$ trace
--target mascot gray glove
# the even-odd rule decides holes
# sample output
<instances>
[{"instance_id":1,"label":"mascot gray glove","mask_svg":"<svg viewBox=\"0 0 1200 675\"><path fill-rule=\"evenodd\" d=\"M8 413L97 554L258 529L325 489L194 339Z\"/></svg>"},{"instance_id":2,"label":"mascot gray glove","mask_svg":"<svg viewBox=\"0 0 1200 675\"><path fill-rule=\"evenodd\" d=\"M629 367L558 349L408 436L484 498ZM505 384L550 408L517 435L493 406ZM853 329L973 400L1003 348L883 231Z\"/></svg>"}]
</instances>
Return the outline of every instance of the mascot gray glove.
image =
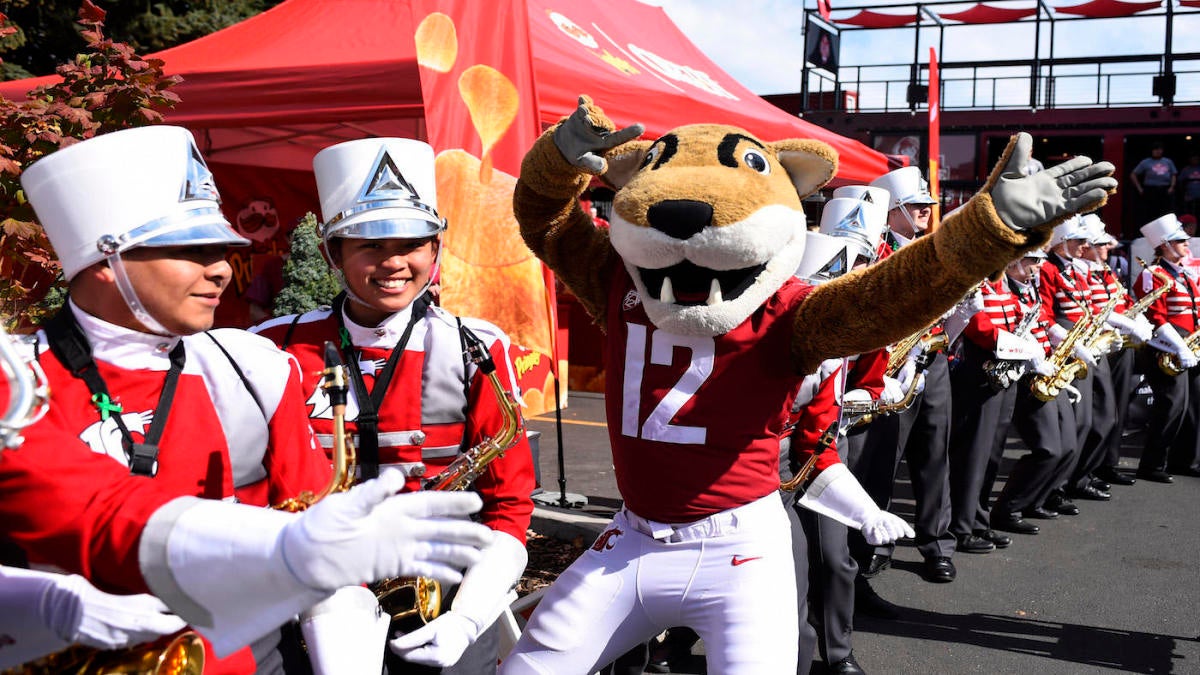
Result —
<instances>
[{"instance_id":1,"label":"mascot gray glove","mask_svg":"<svg viewBox=\"0 0 1200 675\"><path fill-rule=\"evenodd\" d=\"M601 175L607 170L607 162L603 156L604 152L640 136L644 131L644 125L637 124L618 130L611 129L595 121L597 117L611 124L599 109L593 106L590 97L580 95L577 110L561 124L554 134L554 141L556 146L568 162L590 174Z\"/></svg>"},{"instance_id":2,"label":"mascot gray glove","mask_svg":"<svg viewBox=\"0 0 1200 675\"><path fill-rule=\"evenodd\" d=\"M1031 157L1033 139L1028 133L1020 132L1014 149L991 189L991 196L996 211L1005 224L1017 230L1031 229L1080 211L1102 200L1106 193L1117 188L1117 180L1111 177L1115 167L1109 162L1094 163L1087 157L1079 156L1043 171L1027 176L1020 173Z\"/></svg>"}]
</instances>

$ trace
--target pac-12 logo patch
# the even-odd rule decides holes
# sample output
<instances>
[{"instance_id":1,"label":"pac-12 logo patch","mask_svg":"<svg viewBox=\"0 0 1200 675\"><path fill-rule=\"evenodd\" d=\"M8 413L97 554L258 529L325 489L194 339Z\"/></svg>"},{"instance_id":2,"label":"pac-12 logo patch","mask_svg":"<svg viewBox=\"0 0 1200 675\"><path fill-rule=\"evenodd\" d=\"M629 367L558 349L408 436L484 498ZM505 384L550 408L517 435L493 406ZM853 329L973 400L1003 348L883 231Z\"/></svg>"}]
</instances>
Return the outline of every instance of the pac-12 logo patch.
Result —
<instances>
[{"instance_id":1,"label":"pac-12 logo patch","mask_svg":"<svg viewBox=\"0 0 1200 675\"><path fill-rule=\"evenodd\" d=\"M607 530L600 535L592 546L592 550L599 552L603 552L612 549L616 543L613 539L622 535L623 531L615 527Z\"/></svg>"},{"instance_id":2,"label":"pac-12 logo patch","mask_svg":"<svg viewBox=\"0 0 1200 675\"><path fill-rule=\"evenodd\" d=\"M634 309L641 302L639 294L636 289L630 289L623 298L622 305L623 309L627 311Z\"/></svg>"}]
</instances>

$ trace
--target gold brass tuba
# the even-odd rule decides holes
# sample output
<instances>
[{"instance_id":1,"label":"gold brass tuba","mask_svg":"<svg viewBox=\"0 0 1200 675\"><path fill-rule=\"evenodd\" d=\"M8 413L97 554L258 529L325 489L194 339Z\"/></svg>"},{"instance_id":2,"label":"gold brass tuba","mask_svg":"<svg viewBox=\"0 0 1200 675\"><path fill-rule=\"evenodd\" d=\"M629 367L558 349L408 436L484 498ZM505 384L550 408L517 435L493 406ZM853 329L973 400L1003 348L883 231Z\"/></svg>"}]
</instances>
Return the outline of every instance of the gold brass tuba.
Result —
<instances>
[{"instance_id":1,"label":"gold brass tuba","mask_svg":"<svg viewBox=\"0 0 1200 675\"><path fill-rule=\"evenodd\" d=\"M174 636L165 645L162 640L124 649L105 651L83 646L74 646L10 670L3 671L3 675L202 675L205 662L203 643L196 633L187 631Z\"/></svg>"},{"instance_id":2,"label":"gold brass tuba","mask_svg":"<svg viewBox=\"0 0 1200 675\"><path fill-rule=\"evenodd\" d=\"M459 491L467 489L485 470L490 463L503 455L517 443L523 431L523 422L514 397L504 387L496 374L496 366L485 344L463 325L462 331L469 358L486 377L497 399L503 419L503 424L496 434L462 453L444 470L432 477L422 481L422 490L441 491ZM440 583L434 579L422 577L397 577L382 580L370 585L384 610L392 617L393 628L399 623L402 630L431 621L440 614L442 594Z\"/></svg>"}]
</instances>

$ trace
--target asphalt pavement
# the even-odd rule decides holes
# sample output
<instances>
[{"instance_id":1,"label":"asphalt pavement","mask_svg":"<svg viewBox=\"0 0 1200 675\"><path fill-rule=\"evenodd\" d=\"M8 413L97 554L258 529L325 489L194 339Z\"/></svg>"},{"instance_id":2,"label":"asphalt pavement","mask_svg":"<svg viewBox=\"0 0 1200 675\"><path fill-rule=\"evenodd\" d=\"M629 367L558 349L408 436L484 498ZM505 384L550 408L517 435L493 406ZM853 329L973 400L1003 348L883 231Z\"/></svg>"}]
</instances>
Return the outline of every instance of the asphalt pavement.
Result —
<instances>
[{"instance_id":1,"label":"asphalt pavement","mask_svg":"<svg viewBox=\"0 0 1200 675\"><path fill-rule=\"evenodd\" d=\"M956 554L957 581L947 584L929 584L920 577L921 557L908 541L898 546L892 568L871 581L880 595L903 608L898 621L857 617L853 652L867 673L1062 673L1200 673L1200 478L1178 477L1171 486L1141 481L1130 487L1113 486L1111 502L1079 501L1081 515L1038 522L1043 532L1033 536L1013 535L1013 546L984 555ZM572 392L560 428L552 413L528 420L528 427L541 433L538 444L543 504L534 523L552 535L597 531L620 503L612 470L602 396ZM915 507L903 465L892 509L911 523ZM1140 434L1126 438L1121 467L1133 469L1140 447ZM999 490L1010 466L1024 451L1012 438L994 490ZM561 427L566 502L561 497L558 451ZM701 643L694 660L683 673L704 673Z\"/></svg>"}]
</instances>

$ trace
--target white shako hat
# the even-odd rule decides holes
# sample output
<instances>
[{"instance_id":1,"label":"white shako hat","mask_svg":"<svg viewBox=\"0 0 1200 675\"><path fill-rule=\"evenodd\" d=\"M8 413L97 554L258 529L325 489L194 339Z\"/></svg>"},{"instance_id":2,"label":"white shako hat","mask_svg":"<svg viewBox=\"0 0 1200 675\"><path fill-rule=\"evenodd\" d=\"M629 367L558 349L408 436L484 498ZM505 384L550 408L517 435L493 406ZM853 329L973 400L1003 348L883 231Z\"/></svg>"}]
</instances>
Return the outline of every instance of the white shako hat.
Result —
<instances>
[{"instance_id":1,"label":"white shako hat","mask_svg":"<svg viewBox=\"0 0 1200 675\"><path fill-rule=\"evenodd\" d=\"M850 253L855 256L860 255L872 260L876 257L882 235L887 226L887 208L882 205L857 199L841 197L831 199L825 203L822 213L819 232L829 236L847 239Z\"/></svg>"},{"instance_id":2,"label":"white shako hat","mask_svg":"<svg viewBox=\"0 0 1200 675\"><path fill-rule=\"evenodd\" d=\"M1139 230L1146 238L1151 247L1157 247L1163 243L1180 240L1187 240L1189 237L1182 227L1174 213L1168 213L1142 226Z\"/></svg>"},{"instance_id":3,"label":"white shako hat","mask_svg":"<svg viewBox=\"0 0 1200 675\"><path fill-rule=\"evenodd\" d=\"M435 156L431 146L421 141L398 138L368 138L341 143L324 149L315 156L313 162L322 212L321 236L327 246L331 237L367 239L419 239L435 236L444 231L446 224L437 211Z\"/></svg>"},{"instance_id":4,"label":"white shako hat","mask_svg":"<svg viewBox=\"0 0 1200 675\"><path fill-rule=\"evenodd\" d=\"M132 248L216 244L247 245L251 242L235 233L219 208L220 198L210 173L189 131L177 126L157 125L122 130L94 137L54 152L29 166L21 175L22 186L61 263L68 281L88 266Z\"/></svg>"},{"instance_id":5,"label":"white shako hat","mask_svg":"<svg viewBox=\"0 0 1200 675\"><path fill-rule=\"evenodd\" d=\"M1082 223L1089 235L1089 240L1091 244L1096 245L1116 244L1116 239L1109 234L1103 221L1094 213L1089 213L1081 216Z\"/></svg>"},{"instance_id":6,"label":"white shako hat","mask_svg":"<svg viewBox=\"0 0 1200 675\"><path fill-rule=\"evenodd\" d=\"M1078 215L1074 215L1056 226L1055 225L1050 242L1051 249L1067 240L1090 240L1090 233L1080 217Z\"/></svg>"},{"instance_id":7,"label":"white shako hat","mask_svg":"<svg viewBox=\"0 0 1200 675\"><path fill-rule=\"evenodd\" d=\"M850 239L842 237L836 237L809 230L806 234L804 254L794 276L814 284L819 284L837 278L850 271L853 261L849 248Z\"/></svg>"},{"instance_id":8,"label":"white shako hat","mask_svg":"<svg viewBox=\"0 0 1200 675\"><path fill-rule=\"evenodd\" d=\"M891 208L891 196L889 192L883 188L864 185L849 185L835 188L832 195L833 198L846 198L857 199L883 206L885 211Z\"/></svg>"},{"instance_id":9,"label":"white shako hat","mask_svg":"<svg viewBox=\"0 0 1200 675\"><path fill-rule=\"evenodd\" d=\"M889 172L873 180L869 185L888 191L892 195L888 210L907 204L919 204L932 205L938 201L932 197L929 191L928 183L922 175L920 169L913 166L908 166Z\"/></svg>"},{"instance_id":10,"label":"white shako hat","mask_svg":"<svg viewBox=\"0 0 1200 675\"><path fill-rule=\"evenodd\" d=\"M1049 258L1044 248L1036 248L1025 252L1023 255L1024 258L1031 258L1044 259L1042 260Z\"/></svg>"}]
</instances>

